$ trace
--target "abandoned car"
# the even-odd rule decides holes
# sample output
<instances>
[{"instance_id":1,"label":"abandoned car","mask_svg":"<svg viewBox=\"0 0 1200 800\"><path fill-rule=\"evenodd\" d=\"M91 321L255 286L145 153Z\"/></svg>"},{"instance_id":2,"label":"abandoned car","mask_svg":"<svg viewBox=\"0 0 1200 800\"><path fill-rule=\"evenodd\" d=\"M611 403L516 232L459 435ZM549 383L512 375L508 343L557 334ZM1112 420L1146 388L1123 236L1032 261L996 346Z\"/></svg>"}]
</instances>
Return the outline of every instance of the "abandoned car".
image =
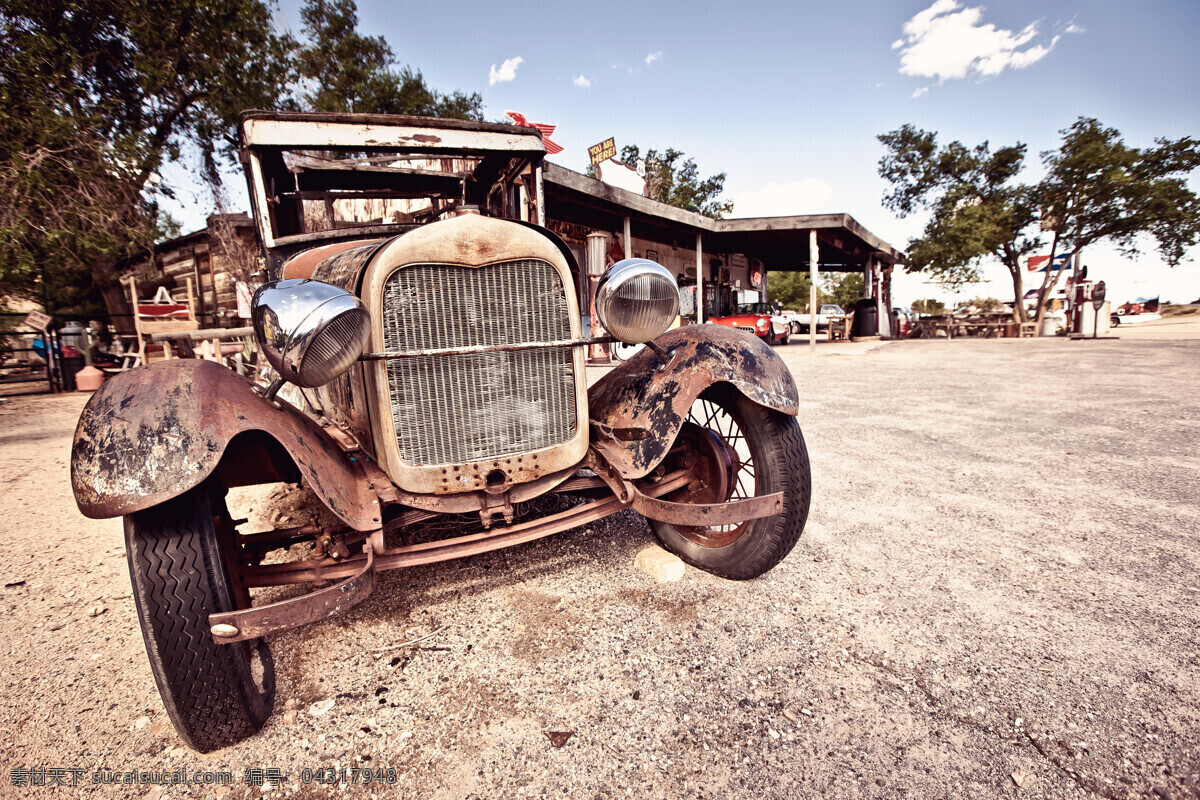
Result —
<instances>
[{"instance_id":1,"label":"abandoned car","mask_svg":"<svg viewBox=\"0 0 1200 800\"><path fill-rule=\"evenodd\" d=\"M395 116L246 112L241 123L242 151L265 272L252 301L252 322L272 372L258 383L207 360L168 360L120 374L94 395L79 420L72 456L72 481L79 509L92 519L123 516L134 599L153 673L169 716L188 745L206 752L254 734L272 713L275 672L264 637L334 615L370 595L378 572L478 554L578 527L630 508L645 516L661 544L691 565L731 579L751 579L776 566L801 536L811 500L808 457L797 419L797 387L785 365L760 339L732 328L694 325L667 330L678 314L679 290L669 270L641 258L610 266L595 291L595 309L609 340L648 345L588 389L580 299L587 280L568 247L545 227L541 133L532 127ZM340 523L245 532L224 501L230 487L302 480ZM475 523L450 535L413 536L424 524L452 515ZM256 606L261 587L309 585L308 592ZM292 561L263 558L286 549Z\"/></svg>"}]
</instances>

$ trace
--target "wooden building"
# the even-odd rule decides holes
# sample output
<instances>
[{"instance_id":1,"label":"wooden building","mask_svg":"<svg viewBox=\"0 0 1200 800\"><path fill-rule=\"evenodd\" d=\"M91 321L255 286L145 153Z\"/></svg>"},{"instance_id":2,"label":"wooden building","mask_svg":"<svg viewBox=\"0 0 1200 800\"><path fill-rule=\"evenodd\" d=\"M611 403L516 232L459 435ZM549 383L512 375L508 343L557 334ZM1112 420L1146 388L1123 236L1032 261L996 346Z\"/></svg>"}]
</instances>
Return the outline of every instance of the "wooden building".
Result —
<instances>
[{"instance_id":1,"label":"wooden building","mask_svg":"<svg viewBox=\"0 0 1200 800\"><path fill-rule=\"evenodd\" d=\"M699 320L728 312L739 290L765 291L767 271L862 272L867 296L876 300L881 335L890 335L890 281L893 268L904 261L904 255L865 229L853 217L844 213L716 220L662 203L548 162L544 173L548 226L565 240L583 264L588 233L608 233L623 257L648 257L673 271L681 286L697 286L700 298Z\"/></svg>"},{"instance_id":2,"label":"wooden building","mask_svg":"<svg viewBox=\"0 0 1200 800\"><path fill-rule=\"evenodd\" d=\"M671 206L547 162L543 171L548 227L566 241L581 265L587 264L587 242L589 234L608 234L607 262L626 257L645 257L662 264L674 273L682 287L695 287L700 307L693 312L698 321L727 312L743 290L757 291L764 300L768 271L863 272L867 295L876 301L881 335L889 336L890 280L894 266L903 263L904 255L869 232L847 213L716 220ZM258 254L253 224L247 214L209 216L206 228L166 242L123 265L121 276L137 275L140 297L152 297L159 286L167 286L175 300L184 300L186 278L191 277L200 327L235 327L246 323L238 317L235 283L255 272ZM128 313L128 290L109 299L110 312ZM586 287L580 286L580 300L586 315L588 302Z\"/></svg>"},{"instance_id":3,"label":"wooden building","mask_svg":"<svg viewBox=\"0 0 1200 800\"><path fill-rule=\"evenodd\" d=\"M132 324L127 316L131 311L127 279L136 276L139 298L153 298L159 287L165 287L175 301L186 302L187 278L191 279L195 312L201 328L237 327L246 323L237 314L236 281L248 281L257 267L259 253L254 226L247 213L210 215L205 228L156 245L152 251L143 253L118 265L119 284L106 293L106 305L114 317L114 325L120 333L132 333Z\"/></svg>"}]
</instances>

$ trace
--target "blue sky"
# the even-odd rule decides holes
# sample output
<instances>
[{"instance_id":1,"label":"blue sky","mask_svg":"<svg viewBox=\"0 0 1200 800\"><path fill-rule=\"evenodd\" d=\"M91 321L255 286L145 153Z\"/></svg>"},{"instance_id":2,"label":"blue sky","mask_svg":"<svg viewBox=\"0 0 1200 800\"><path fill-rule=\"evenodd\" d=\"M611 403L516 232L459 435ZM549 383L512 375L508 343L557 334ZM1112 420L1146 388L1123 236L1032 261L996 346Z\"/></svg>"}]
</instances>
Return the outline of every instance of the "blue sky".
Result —
<instances>
[{"instance_id":1,"label":"blue sky","mask_svg":"<svg viewBox=\"0 0 1200 800\"><path fill-rule=\"evenodd\" d=\"M420 68L433 88L481 92L488 119L500 119L508 108L559 128L553 138L567 149L551 159L574 170L587 167L586 147L612 135L618 146L674 147L695 158L703 175L726 172L726 196L735 200L734 216L845 211L898 249L923 227L923 218L898 219L880 204L885 186L875 173L883 151L875 136L908 122L939 133L939 141L1029 145L1028 180L1040 178L1039 152L1057 146L1059 131L1084 114L1120 130L1130 145L1150 145L1155 137L1200 136L1200 4L1194 0L1007 2L978 5L966 0L825 3L729 2L711 3L427 3L359 1L360 31L385 36L401 63ZM1133 262L1098 246L1084 254L1092 276L1106 280L1113 300L1156 294L1180 303L1200 298L1200 265L1188 261L1172 270L1150 253ZM926 295L955 299L917 276L900 276L893 283L897 305ZM967 288L959 296L992 295L1011 299L1011 283L1002 267L985 270L995 283ZM277 12L280 24L299 32L299 0L286 0ZM182 216L190 227L204 218L194 210Z\"/></svg>"}]
</instances>

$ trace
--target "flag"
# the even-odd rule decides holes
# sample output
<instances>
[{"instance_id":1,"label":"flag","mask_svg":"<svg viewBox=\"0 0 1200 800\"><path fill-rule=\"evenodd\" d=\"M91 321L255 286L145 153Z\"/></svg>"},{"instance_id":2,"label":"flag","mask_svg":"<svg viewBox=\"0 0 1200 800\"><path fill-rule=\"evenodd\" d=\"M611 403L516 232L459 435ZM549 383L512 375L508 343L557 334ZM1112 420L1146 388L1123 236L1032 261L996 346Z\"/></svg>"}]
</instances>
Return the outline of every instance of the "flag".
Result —
<instances>
[{"instance_id":1,"label":"flag","mask_svg":"<svg viewBox=\"0 0 1200 800\"><path fill-rule=\"evenodd\" d=\"M1047 271L1047 265L1049 261L1049 256L1029 256L1027 263L1027 271ZM1068 268L1071 257L1071 252L1056 255L1054 259L1054 271Z\"/></svg>"},{"instance_id":2,"label":"flag","mask_svg":"<svg viewBox=\"0 0 1200 800\"><path fill-rule=\"evenodd\" d=\"M563 147L552 141L548 138L556 131L556 125L550 125L542 123L533 123L528 121L524 114L514 111L506 110L505 115L511 119L516 125L527 127L533 127L537 129L541 132L544 147L548 155L553 155L562 151Z\"/></svg>"}]
</instances>

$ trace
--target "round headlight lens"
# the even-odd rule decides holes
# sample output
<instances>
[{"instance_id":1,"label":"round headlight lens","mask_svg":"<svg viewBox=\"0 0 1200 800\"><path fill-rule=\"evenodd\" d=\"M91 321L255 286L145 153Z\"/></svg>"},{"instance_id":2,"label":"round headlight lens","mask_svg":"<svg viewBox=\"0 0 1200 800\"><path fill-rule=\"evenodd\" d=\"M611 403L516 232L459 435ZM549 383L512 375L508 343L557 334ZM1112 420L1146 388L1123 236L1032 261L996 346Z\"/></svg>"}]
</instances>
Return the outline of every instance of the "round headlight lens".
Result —
<instances>
[{"instance_id":1,"label":"round headlight lens","mask_svg":"<svg viewBox=\"0 0 1200 800\"><path fill-rule=\"evenodd\" d=\"M284 380L302 387L316 387L328 383L349 368L365 349L369 332L369 316L363 304L355 295L332 285L308 279L290 279L266 284L259 288L252 301L252 321L268 361Z\"/></svg>"},{"instance_id":2,"label":"round headlight lens","mask_svg":"<svg viewBox=\"0 0 1200 800\"><path fill-rule=\"evenodd\" d=\"M661 265L646 259L627 259L617 263L604 274L597 287L595 304L597 313L604 328L619 340L632 344L642 343L652 340L667 330L679 312L679 290L673 275Z\"/></svg>"}]
</instances>

